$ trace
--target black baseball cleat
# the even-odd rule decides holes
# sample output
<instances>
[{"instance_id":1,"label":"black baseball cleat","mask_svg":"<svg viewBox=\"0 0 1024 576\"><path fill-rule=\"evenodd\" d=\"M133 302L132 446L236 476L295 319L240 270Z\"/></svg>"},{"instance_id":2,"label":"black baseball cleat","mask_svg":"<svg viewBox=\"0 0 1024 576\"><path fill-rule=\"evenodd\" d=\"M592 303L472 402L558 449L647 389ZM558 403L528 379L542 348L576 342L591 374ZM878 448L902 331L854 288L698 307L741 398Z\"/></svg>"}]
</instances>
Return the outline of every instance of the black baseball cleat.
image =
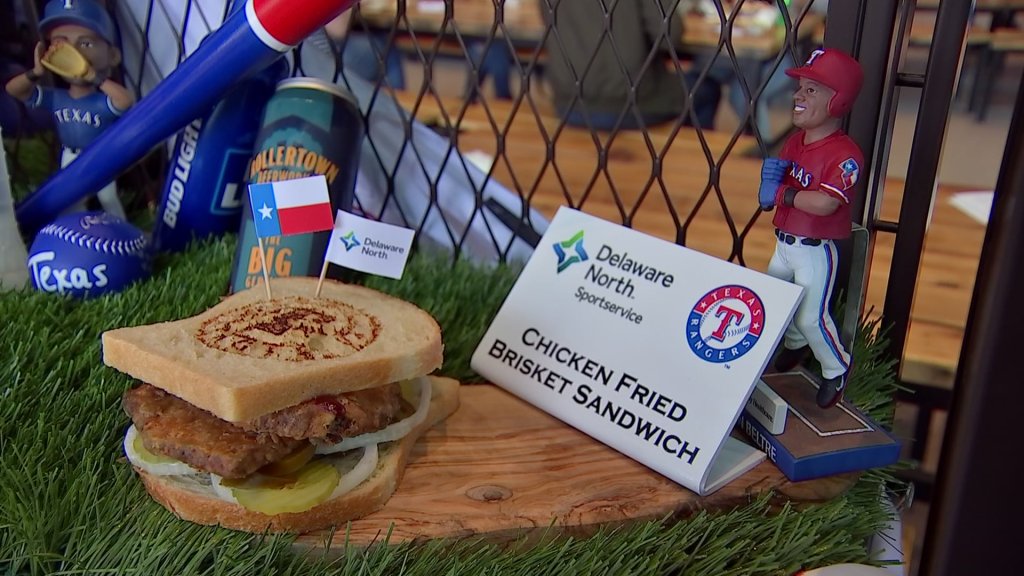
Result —
<instances>
[{"instance_id":1,"label":"black baseball cleat","mask_svg":"<svg viewBox=\"0 0 1024 576\"><path fill-rule=\"evenodd\" d=\"M777 372L788 372L794 369L802 362L809 352L809 346L805 346L795 349L791 349L783 347L781 351L776 358L774 363L774 367Z\"/></svg>"},{"instance_id":2,"label":"black baseball cleat","mask_svg":"<svg viewBox=\"0 0 1024 576\"><path fill-rule=\"evenodd\" d=\"M845 389L849 371L837 377L822 380L818 388L816 399L818 406L824 409L833 407L842 399Z\"/></svg>"}]
</instances>

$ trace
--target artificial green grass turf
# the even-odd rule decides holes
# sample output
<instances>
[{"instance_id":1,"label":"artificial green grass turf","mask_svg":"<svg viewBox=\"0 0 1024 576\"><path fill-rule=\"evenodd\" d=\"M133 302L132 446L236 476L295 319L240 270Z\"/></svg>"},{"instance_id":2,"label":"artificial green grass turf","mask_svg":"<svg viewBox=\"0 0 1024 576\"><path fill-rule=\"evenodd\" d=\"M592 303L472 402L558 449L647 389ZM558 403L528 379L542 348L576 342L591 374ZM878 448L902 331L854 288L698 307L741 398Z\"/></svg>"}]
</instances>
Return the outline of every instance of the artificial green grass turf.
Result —
<instances>
[{"instance_id":1,"label":"artificial green grass turf","mask_svg":"<svg viewBox=\"0 0 1024 576\"><path fill-rule=\"evenodd\" d=\"M0 337L5 353L0 375L0 573L225 574L430 574L615 574L788 575L803 567L868 560L864 542L890 518L879 502L880 491L893 482L883 471L866 473L849 493L826 504L778 507L761 497L736 510L604 531L590 539L555 539L523 552L462 544L387 547L342 551L330 559L291 546L292 537L250 535L181 522L149 498L122 455L121 442L128 420L118 403L122 392L134 384L129 377L102 365L99 335L106 329L188 317L213 305L226 291L235 238L229 236L156 261L154 277L115 295L83 302L29 291L0 293ZM416 302L436 316L444 334L446 359L442 372L468 382L477 379L469 367L469 357L518 273L513 267L479 268L461 262L453 267L446 259L416 255L401 282L372 277L365 283ZM892 364L881 359L884 344L875 337L875 325L868 325L855 350L858 366L849 396L883 424L891 424Z\"/></svg>"}]
</instances>

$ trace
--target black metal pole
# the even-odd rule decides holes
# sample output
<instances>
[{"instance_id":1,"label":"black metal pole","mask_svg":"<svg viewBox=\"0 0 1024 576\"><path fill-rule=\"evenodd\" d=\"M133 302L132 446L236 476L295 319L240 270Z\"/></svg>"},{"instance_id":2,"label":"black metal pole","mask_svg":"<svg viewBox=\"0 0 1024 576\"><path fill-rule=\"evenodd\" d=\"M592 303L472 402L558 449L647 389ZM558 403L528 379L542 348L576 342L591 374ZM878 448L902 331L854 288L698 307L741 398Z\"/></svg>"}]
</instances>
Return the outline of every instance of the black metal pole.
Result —
<instances>
[{"instance_id":1,"label":"black metal pole","mask_svg":"<svg viewBox=\"0 0 1024 576\"><path fill-rule=\"evenodd\" d=\"M828 3L827 22L843 23L826 27L824 43L827 47L841 49L854 56L866 72L864 84L851 112L843 122L847 133L859 146L864 156L865 165L861 167L861 181L857 184L851 212L854 224L870 229L870 218L865 217L865 206L871 204L868 197L877 195L881 184L875 176L879 167L887 164L888 150L887 141L877 139L878 128L885 118L879 112L890 99L892 92L888 72L898 0L860 0ZM838 242L840 268L837 273L837 286L846 286L845 295L848 299L841 331L843 343L851 350L867 291L867 271L871 269L872 242L869 236L867 249L862 256L854 249L853 239ZM850 278L851 270L857 270L858 277Z\"/></svg>"},{"instance_id":2,"label":"black metal pole","mask_svg":"<svg viewBox=\"0 0 1024 576\"><path fill-rule=\"evenodd\" d=\"M867 202L865 191L874 192L868 177L876 172L873 168L876 162L885 163L888 153L888 149L876 150L877 135L882 118L879 112L887 96L887 78L898 0L863 0L855 2L829 2L827 22L840 22L844 25L827 26L825 33L825 46L842 49L855 57L866 72L863 86L845 125L846 133L858 144L866 161L861 171L863 181L856 187L859 192L853 201L852 215L855 222L867 227L867 220L864 216Z\"/></svg>"},{"instance_id":3,"label":"black metal pole","mask_svg":"<svg viewBox=\"0 0 1024 576\"><path fill-rule=\"evenodd\" d=\"M995 197L983 247L957 374L922 553L920 575L938 576L973 574L1021 574L1021 556L1024 533L1020 523L1024 513L1024 499L1019 497L1021 446L1016 423L1020 417L1021 355L1020 329L1024 322L1024 267L1019 261L1024 252L1024 94L1018 89L1017 100L996 188Z\"/></svg>"},{"instance_id":4,"label":"black metal pole","mask_svg":"<svg viewBox=\"0 0 1024 576\"><path fill-rule=\"evenodd\" d=\"M914 137L912 141L904 191L890 271L890 281L887 288L882 316L891 328L889 352L893 358L902 363L926 229L936 181L951 104L951 96L957 83L973 0L946 0L941 2L937 11L934 36L929 53Z\"/></svg>"}]
</instances>

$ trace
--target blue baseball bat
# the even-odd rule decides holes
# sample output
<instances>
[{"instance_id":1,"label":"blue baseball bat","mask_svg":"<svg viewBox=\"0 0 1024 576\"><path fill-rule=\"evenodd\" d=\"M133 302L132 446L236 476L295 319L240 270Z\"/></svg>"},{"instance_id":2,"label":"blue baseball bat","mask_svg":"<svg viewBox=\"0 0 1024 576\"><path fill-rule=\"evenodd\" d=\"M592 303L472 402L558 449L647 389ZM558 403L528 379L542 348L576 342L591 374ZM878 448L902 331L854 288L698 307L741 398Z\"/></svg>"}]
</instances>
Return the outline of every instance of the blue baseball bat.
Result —
<instances>
[{"instance_id":1,"label":"blue baseball bat","mask_svg":"<svg viewBox=\"0 0 1024 576\"><path fill-rule=\"evenodd\" d=\"M310 34L355 4L359 0L247 0L244 10L237 10L166 78L88 146L77 159L53 176L15 207L15 214L23 232L33 234L68 207L94 193L148 153L152 148L207 111L238 82L262 70Z\"/></svg>"}]
</instances>

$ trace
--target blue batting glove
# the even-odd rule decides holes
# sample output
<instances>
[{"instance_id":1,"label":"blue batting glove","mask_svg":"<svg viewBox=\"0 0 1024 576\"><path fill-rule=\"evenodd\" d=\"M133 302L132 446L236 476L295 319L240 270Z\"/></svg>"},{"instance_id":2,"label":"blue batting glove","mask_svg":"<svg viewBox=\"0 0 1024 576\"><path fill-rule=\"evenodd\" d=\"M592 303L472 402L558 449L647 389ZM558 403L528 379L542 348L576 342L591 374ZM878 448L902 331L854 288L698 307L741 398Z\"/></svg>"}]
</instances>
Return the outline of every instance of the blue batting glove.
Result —
<instances>
[{"instance_id":1,"label":"blue batting glove","mask_svg":"<svg viewBox=\"0 0 1024 576\"><path fill-rule=\"evenodd\" d=\"M763 180L759 188L759 200L760 208L764 211L771 210L775 205L775 198L779 183L764 181Z\"/></svg>"},{"instance_id":2,"label":"blue batting glove","mask_svg":"<svg viewBox=\"0 0 1024 576\"><path fill-rule=\"evenodd\" d=\"M761 173L761 183L759 189L759 202L761 209L767 211L774 207L777 188L782 182L790 166L790 161L777 158L765 158L763 162Z\"/></svg>"},{"instance_id":3,"label":"blue batting glove","mask_svg":"<svg viewBox=\"0 0 1024 576\"><path fill-rule=\"evenodd\" d=\"M765 158L762 165L761 176L762 182L769 181L777 185L780 184L788 171L791 164L790 160L785 160L777 158Z\"/></svg>"}]
</instances>

